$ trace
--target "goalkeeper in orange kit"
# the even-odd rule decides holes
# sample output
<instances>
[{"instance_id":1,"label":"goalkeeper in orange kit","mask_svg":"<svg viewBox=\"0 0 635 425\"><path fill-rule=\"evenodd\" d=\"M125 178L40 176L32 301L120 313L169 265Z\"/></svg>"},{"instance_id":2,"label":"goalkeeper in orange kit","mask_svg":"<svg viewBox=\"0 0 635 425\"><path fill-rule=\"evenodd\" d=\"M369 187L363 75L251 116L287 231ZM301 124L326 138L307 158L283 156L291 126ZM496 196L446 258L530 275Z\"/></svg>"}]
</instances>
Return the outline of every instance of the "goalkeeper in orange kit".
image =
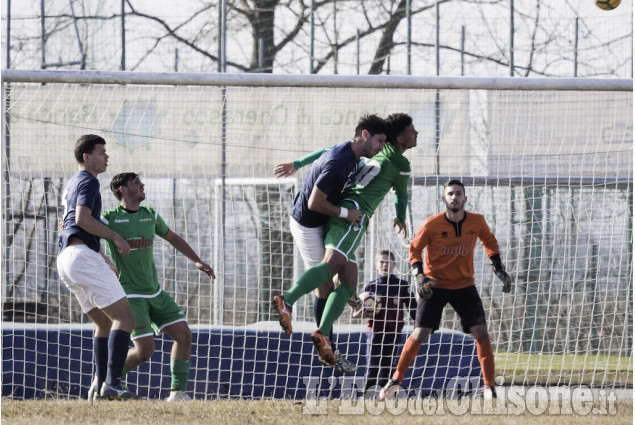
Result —
<instances>
[{"instance_id":1,"label":"goalkeeper in orange kit","mask_svg":"<svg viewBox=\"0 0 635 425\"><path fill-rule=\"evenodd\" d=\"M511 280L501 261L498 243L482 215L465 211L464 206L467 199L463 182L453 179L444 185L444 194L442 199L446 206L446 210L428 218L423 222L409 248L409 259L420 297L417 308L415 330L406 341L395 372L392 377L380 392L379 399L392 398L417 354L422 343L439 327L444 306L449 302L461 319L461 324L464 332L472 334L476 341L478 358L483 372L484 386L483 396L488 399L496 397L494 378L495 372L494 357L488 333L483 305L475 285L473 256L477 238L479 239L492 263L496 275L503 283L503 293L511 292ZM426 248L426 259L424 265L422 252Z\"/></svg>"}]
</instances>

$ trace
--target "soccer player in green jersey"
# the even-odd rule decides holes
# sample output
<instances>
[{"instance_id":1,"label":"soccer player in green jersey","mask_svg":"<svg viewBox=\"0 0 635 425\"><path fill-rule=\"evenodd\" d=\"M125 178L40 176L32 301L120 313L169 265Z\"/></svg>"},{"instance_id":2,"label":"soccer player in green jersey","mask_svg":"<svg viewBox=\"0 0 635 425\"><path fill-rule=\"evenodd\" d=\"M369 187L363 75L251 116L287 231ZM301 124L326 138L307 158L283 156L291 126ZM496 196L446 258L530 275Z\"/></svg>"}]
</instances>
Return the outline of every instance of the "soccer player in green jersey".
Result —
<instances>
[{"instance_id":1,"label":"soccer player in green jersey","mask_svg":"<svg viewBox=\"0 0 635 425\"><path fill-rule=\"evenodd\" d=\"M197 268L211 278L215 278L214 270L207 264L203 262L186 241L170 229L158 213L150 207L139 205L145 200L144 185L136 173L122 173L113 177L110 187L115 196L120 202L120 206L102 213L102 220L106 225L124 238L130 244L131 252L126 256L121 255L114 244L107 243L109 251L115 265L119 271L119 280L126 294L136 319L131 338L135 347L128 352L123 373L125 374L151 358L154 351L154 332L165 332L175 341L172 348L170 366L172 378L171 391L168 401L182 401L191 399L185 391L189 376L192 335L183 312L173 299L161 289L158 278L153 256L154 235L160 236L194 263Z\"/></svg>"},{"instance_id":2,"label":"soccer player in green jersey","mask_svg":"<svg viewBox=\"0 0 635 425\"><path fill-rule=\"evenodd\" d=\"M322 262L306 271L291 289L282 296L283 300L289 305L293 305L297 300L337 274L342 282L329 296L317 331L310 336L317 350L320 360L327 365L335 366L336 362L328 336L334 322L341 314L350 298L356 291L358 270L354 254L368 225L370 218L379 204L391 188L395 190L396 198L396 215L393 226L406 237L407 231L405 220L408 196L407 187L410 174L410 162L402 155L406 150L416 146L417 132L412 123L412 119L408 114L398 113L390 115L387 119L390 129L386 145L380 153L369 159L357 174L355 184L341 203L342 208L361 210L363 214L362 222L354 224L340 217L329 217L326 225L324 242L326 251Z\"/></svg>"}]
</instances>

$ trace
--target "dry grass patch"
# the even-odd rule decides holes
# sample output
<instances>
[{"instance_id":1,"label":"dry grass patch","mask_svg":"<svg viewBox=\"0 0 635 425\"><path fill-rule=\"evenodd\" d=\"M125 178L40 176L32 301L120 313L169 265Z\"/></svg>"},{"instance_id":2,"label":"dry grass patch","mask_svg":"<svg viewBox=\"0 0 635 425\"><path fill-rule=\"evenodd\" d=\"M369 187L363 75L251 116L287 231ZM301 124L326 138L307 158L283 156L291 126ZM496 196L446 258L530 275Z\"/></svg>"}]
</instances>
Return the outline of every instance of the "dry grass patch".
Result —
<instances>
[{"instance_id":1,"label":"dry grass patch","mask_svg":"<svg viewBox=\"0 0 635 425\"><path fill-rule=\"evenodd\" d=\"M246 400L216 400L169 403L164 401L90 402L82 400L39 400L21 401L4 399L2 403L2 421L9 425L93 424L133 425L146 424L172 424L176 425L203 424L207 425L228 424L347 424L394 424L423 423L430 425L504 423L508 425L535 425L537 420L543 425L579 425L586 422L596 425L633 424L633 402L619 402L616 415L557 415L543 414L538 417L526 411L520 415L505 414L508 410L498 410L498 414L480 414L476 412L461 414L451 413L459 411L453 401L446 401L444 413L422 414L413 415L407 410L396 416L385 410L380 415L372 414L367 408L360 414L341 414L346 411L351 412L351 405L337 400L322 401L320 411L327 414L306 414L304 401L265 400L254 401Z\"/></svg>"}]
</instances>

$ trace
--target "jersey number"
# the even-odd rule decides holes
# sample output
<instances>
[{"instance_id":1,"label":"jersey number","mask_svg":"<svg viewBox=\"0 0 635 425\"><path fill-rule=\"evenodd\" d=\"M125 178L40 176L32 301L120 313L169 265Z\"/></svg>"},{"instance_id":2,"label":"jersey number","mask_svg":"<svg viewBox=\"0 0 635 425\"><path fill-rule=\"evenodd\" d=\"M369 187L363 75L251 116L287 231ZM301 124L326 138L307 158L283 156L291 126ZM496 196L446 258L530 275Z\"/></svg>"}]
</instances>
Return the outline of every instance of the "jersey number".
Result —
<instances>
[{"instance_id":1,"label":"jersey number","mask_svg":"<svg viewBox=\"0 0 635 425\"><path fill-rule=\"evenodd\" d=\"M363 187L369 184L372 179L378 175L381 170L381 165L375 160L372 159L367 161L364 165L359 171L356 178L356 186Z\"/></svg>"}]
</instances>

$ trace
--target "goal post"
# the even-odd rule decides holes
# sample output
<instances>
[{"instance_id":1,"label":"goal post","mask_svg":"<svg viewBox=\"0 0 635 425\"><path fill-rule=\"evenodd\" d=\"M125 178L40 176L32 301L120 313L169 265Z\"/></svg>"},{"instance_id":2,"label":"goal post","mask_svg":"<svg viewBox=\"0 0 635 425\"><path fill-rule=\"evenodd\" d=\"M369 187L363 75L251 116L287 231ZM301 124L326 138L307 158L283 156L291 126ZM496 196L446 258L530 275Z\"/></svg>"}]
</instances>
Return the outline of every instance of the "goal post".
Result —
<instances>
[{"instance_id":1,"label":"goal post","mask_svg":"<svg viewBox=\"0 0 635 425\"><path fill-rule=\"evenodd\" d=\"M110 157L108 171L99 176L104 211L118 203L107 187L113 175L130 170L141 174L147 198L144 204L155 208L173 231L182 236L217 273L213 283L165 241L155 242L155 261L162 286L183 309L194 332L192 371L188 389L196 398L237 397L304 397L318 390L337 398L341 390L329 388L328 377L341 375L320 366L307 336L314 328L312 295L304 297L294 306L294 336L283 335L269 309L268 298L290 287L304 270L288 230L290 206L309 166L287 180L273 177L273 167L324 147L350 140L361 114L408 112L419 134L416 147L406 153L412 168L407 224L410 239L424 218L442 210L441 187L450 177L466 183L467 209L483 214L496 237L513 284L512 294L503 294L479 243L475 253L475 281L483 300L499 378L506 384L575 386L583 384L607 390L632 385L633 283L633 118L632 79L335 76L251 74L162 74L122 72L3 70L2 189L2 395L16 397L85 396L92 373L90 322L58 277L55 264L62 192L69 177L78 170L71 151L79 135L93 133L104 136ZM456 314L449 307L443 314L442 331L425 343L403 386L414 393L427 394L461 378L479 380L480 372L472 338L462 335ZM375 212L357 255L359 266L358 289L375 277L374 254L387 248L397 256L396 275L408 279L408 242L393 230L394 198L390 192ZM160 336L154 358L126 378L144 396L163 397L169 389L169 356L172 340ZM351 318L348 309L333 327L338 348L359 367L354 377L363 381L366 362L366 328L364 322ZM407 319L406 333L412 330L412 321Z\"/></svg>"}]
</instances>

